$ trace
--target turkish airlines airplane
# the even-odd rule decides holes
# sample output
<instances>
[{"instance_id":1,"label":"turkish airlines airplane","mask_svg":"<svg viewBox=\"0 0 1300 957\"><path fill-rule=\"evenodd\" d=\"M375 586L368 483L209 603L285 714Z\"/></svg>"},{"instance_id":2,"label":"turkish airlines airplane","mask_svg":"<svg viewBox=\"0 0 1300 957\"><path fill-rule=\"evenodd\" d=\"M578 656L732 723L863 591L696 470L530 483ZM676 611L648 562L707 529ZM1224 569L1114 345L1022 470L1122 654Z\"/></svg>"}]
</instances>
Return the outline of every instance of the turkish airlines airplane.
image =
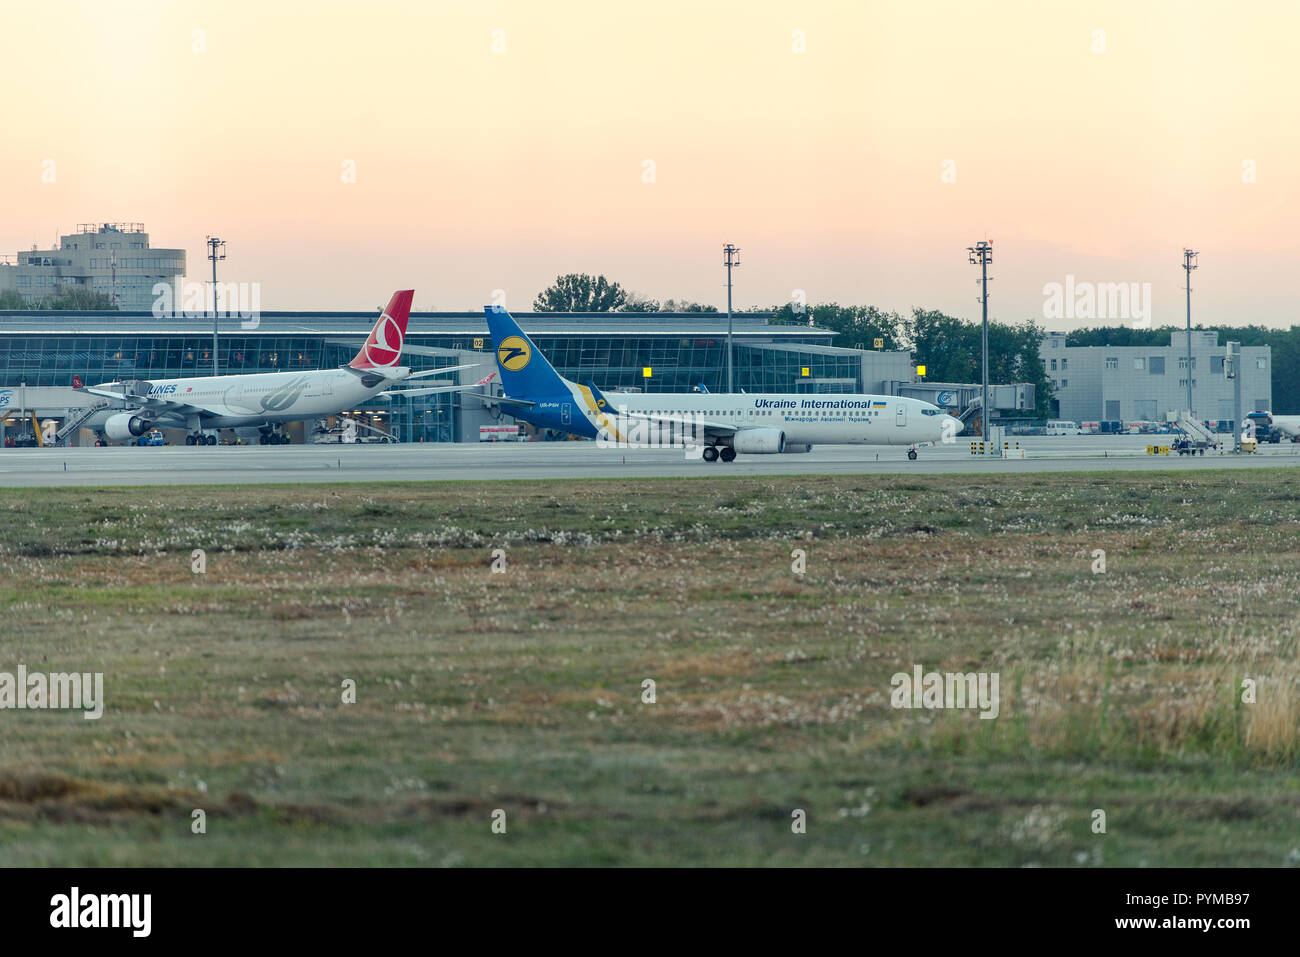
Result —
<instances>
[{"instance_id":1,"label":"turkish airlines airplane","mask_svg":"<svg viewBox=\"0 0 1300 957\"><path fill-rule=\"evenodd\" d=\"M101 431L112 441L128 441L156 427L189 429L186 445L217 445L217 430L224 428L258 430L261 444L287 444L290 438L279 429L283 423L340 413L378 395L420 395L469 389L485 383L392 390L397 383L470 368L464 365L412 373L408 366L399 366L414 290L395 292L353 361L336 369L292 372L229 375L130 382L86 387L74 376L74 388L110 401L112 406L88 420L87 427Z\"/></svg>"},{"instance_id":2,"label":"turkish airlines airplane","mask_svg":"<svg viewBox=\"0 0 1300 957\"><path fill-rule=\"evenodd\" d=\"M536 426L632 446L642 444L637 435L660 434L651 441L661 441L665 431L689 435L689 441L703 447L703 460L732 462L738 453L762 454L808 451L813 444L908 446L908 459L917 459L917 446L954 440L964 425L931 403L893 395L651 393L603 395L592 382L582 386L561 377L503 307L485 307L505 396L487 400L515 417Z\"/></svg>"}]
</instances>

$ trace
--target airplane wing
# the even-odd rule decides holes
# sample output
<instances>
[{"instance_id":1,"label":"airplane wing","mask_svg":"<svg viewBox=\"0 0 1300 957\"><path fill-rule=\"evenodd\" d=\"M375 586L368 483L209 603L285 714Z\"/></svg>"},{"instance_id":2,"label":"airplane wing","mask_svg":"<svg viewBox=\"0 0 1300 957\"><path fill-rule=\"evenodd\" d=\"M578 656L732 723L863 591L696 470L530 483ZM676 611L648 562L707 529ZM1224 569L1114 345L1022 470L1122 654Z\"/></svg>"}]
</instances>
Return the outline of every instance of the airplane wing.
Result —
<instances>
[{"instance_id":1,"label":"airplane wing","mask_svg":"<svg viewBox=\"0 0 1300 957\"><path fill-rule=\"evenodd\" d=\"M463 370L465 369L478 367L482 363L472 363L455 366L439 368L413 373L406 378L412 379L444 374Z\"/></svg>"},{"instance_id":2,"label":"airplane wing","mask_svg":"<svg viewBox=\"0 0 1300 957\"><path fill-rule=\"evenodd\" d=\"M513 406L527 408L535 406L535 402L528 400L510 398L505 396L478 396L485 406L498 405Z\"/></svg>"},{"instance_id":3,"label":"airplane wing","mask_svg":"<svg viewBox=\"0 0 1300 957\"><path fill-rule=\"evenodd\" d=\"M140 400L141 397L126 395L120 392L84 386L75 390L77 391L112 399L120 400L125 402L128 398Z\"/></svg>"},{"instance_id":4,"label":"airplane wing","mask_svg":"<svg viewBox=\"0 0 1300 957\"><path fill-rule=\"evenodd\" d=\"M669 415L659 415L627 412L622 413L622 417L648 422L660 428L667 426L675 427L691 431L702 429L705 437L724 437L731 436L742 430L743 426L738 426L725 423L701 421ZM617 419L620 415L616 414L609 417Z\"/></svg>"},{"instance_id":5,"label":"airplane wing","mask_svg":"<svg viewBox=\"0 0 1300 957\"><path fill-rule=\"evenodd\" d=\"M186 403L154 396L137 395L92 387L83 386L76 391L111 399L122 403L124 407L136 407L156 413L169 412L184 414L195 412L201 413L207 411Z\"/></svg>"},{"instance_id":6,"label":"airplane wing","mask_svg":"<svg viewBox=\"0 0 1300 957\"><path fill-rule=\"evenodd\" d=\"M441 357L447 356L452 350L421 346L404 342L401 350L401 354ZM364 339L324 339L325 343L335 345L349 346L353 348L359 347Z\"/></svg>"},{"instance_id":7,"label":"airplane wing","mask_svg":"<svg viewBox=\"0 0 1300 957\"><path fill-rule=\"evenodd\" d=\"M405 395L414 396L448 392L462 391L479 387L477 382L472 384L451 385L432 387L425 387L413 389L395 389L377 393L377 396L384 396Z\"/></svg>"},{"instance_id":8,"label":"airplane wing","mask_svg":"<svg viewBox=\"0 0 1300 957\"><path fill-rule=\"evenodd\" d=\"M389 390L379 393L378 396L405 395L420 395L443 392L461 391L487 385L498 373L493 372L474 383L433 387L405 390ZM433 374L434 371L438 372L451 371L450 369L440 369L407 377L414 378L420 375ZM462 366L457 368L468 368L472 366Z\"/></svg>"}]
</instances>

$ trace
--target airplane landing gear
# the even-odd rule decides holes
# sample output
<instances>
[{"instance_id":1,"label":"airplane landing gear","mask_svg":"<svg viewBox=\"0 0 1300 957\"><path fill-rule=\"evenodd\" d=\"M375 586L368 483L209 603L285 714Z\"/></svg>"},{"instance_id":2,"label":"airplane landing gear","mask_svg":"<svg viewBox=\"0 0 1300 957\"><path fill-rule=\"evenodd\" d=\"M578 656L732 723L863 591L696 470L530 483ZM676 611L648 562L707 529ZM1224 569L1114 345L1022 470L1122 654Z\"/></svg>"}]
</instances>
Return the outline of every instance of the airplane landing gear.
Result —
<instances>
[{"instance_id":1,"label":"airplane landing gear","mask_svg":"<svg viewBox=\"0 0 1300 957\"><path fill-rule=\"evenodd\" d=\"M279 445L290 444L291 440L287 434L274 430L267 430L261 432L259 436L259 445Z\"/></svg>"},{"instance_id":2,"label":"airplane landing gear","mask_svg":"<svg viewBox=\"0 0 1300 957\"><path fill-rule=\"evenodd\" d=\"M913 448L914 449L909 449L907 455L909 460L915 460L918 458L918 454L917 450Z\"/></svg>"},{"instance_id":3,"label":"airplane landing gear","mask_svg":"<svg viewBox=\"0 0 1300 957\"><path fill-rule=\"evenodd\" d=\"M204 445L215 446L217 443L217 437L215 433L206 433L200 432L186 435L185 442L187 446Z\"/></svg>"},{"instance_id":4,"label":"airplane landing gear","mask_svg":"<svg viewBox=\"0 0 1300 957\"><path fill-rule=\"evenodd\" d=\"M712 462L720 460L723 462L732 462L736 457L736 453L733 447L727 446L705 446L703 450L703 459L707 462Z\"/></svg>"}]
</instances>

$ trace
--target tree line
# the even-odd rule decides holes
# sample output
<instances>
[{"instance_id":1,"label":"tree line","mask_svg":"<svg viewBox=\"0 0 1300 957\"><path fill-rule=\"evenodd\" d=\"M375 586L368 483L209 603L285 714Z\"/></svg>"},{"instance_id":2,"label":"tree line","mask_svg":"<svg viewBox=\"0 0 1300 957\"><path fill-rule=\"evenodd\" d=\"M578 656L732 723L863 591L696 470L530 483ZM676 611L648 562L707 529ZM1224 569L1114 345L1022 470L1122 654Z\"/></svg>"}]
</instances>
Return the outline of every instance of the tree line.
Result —
<instances>
[{"instance_id":1,"label":"tree line","mask_svg":"<svg viewBox=\"0 0 1300 957\"><path fill-rule=\"evenodd\" d=\"M115 310L116 308L108 294L75 287L66 287L36 298L29 302L19 291L11 289L0 290L0 310L89 310L98 311Z\"/></svg>"}]
</instances>

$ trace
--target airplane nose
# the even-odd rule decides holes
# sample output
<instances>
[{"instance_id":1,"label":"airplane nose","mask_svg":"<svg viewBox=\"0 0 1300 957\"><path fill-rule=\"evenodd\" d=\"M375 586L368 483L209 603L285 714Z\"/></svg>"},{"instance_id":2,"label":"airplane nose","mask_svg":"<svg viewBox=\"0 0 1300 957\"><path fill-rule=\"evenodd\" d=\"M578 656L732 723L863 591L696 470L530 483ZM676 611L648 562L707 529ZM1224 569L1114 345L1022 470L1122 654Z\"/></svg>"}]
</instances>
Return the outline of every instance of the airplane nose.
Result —
<instances>
[{"instance_id":1,"label":"airplane nose","mask_svg":"<svg viewBox=\"0 0 1300 957\"><path fill-rule=\"evenodd\" d=\"M949 415L943 415L940 421L940 441L955 441L957 437L963 429L964 425L961 420Z\"/></svg>"}]
</instances>

